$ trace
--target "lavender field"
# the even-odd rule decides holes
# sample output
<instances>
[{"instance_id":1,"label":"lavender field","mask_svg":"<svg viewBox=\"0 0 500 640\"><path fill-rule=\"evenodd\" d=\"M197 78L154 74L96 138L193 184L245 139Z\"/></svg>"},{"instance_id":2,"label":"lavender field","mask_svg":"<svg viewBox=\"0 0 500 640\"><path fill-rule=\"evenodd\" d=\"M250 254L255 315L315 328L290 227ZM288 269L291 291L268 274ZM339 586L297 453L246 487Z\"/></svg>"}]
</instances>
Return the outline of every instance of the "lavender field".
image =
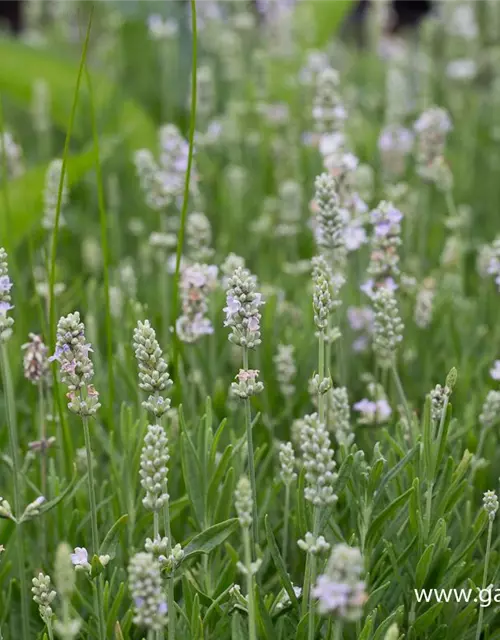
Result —
<instances>
[{"instance_id":1,"label":"lavender field","mask_svg":"<svg viewBox=\"0 0 500 640\"><path fill-rule=\"evenodd\" d=\"M0 32L0 640L163 640L500 640L499 474L500 470L500 3L494 0L440 2L417 28L388 35L389 2L371 2L362 43L341 35L352 1L247 2L243 0L135 1L30 0L23 3L24 29L17 37Z\"/></svg>"}]
</instances>

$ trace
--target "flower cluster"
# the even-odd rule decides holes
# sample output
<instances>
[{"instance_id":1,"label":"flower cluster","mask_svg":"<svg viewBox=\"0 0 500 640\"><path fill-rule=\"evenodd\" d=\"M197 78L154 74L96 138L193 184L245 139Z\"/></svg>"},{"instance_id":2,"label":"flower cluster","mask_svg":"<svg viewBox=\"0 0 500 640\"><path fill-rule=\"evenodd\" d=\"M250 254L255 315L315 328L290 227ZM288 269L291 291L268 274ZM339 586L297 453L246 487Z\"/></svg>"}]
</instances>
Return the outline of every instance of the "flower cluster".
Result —
<instances>
[{"instance_id":1,"label":"flower cluster","mask_svg":"<svg viewBox=\"0 0 500 640\"><path fill-rule=\"evenodd\" d=\"M500 419L500 391L490 390L483 404L482 410L479 416L479 422L484 429L488 429L496 425Z\"/></svg>"},{"instance_id":2,"label":"flower cluster","mask_svg":"<svg viewBox=\"0 0 500 640\"><path fill-rule=\"evenodd\" d=\"M61 377L63 382L68 386L69 392L67 396L70 401L67 406L73 412L83 416L90 416L95 414L99 408L99 394L90 383L94 374L93 366L88 354L92 351L91 345L85 341L85 325L80 320L80 312L75 312L60 318L57 328L56 349L54 355L50 357L48 361L58 361L60 365Z\"/></svg>"},{"instance_id":3,"label":"flower cluster","mask_svg":"<svg viewBox=\"0 0 500 640\"><path fill-rule=\"evenodd\" d=\"M231 329L229 340L233 343L247 349L253 349L261 343L260 336L260 327L261 315L259 309L264 303L261 294L256 291L256 278L247 269L238 267L229 280L226 295L226 306L224 310L227 316L223 325Z\"/></svg>"},{"instance_id":4,"label":"flower cluster","mask_svg":"<svg viewBox=\"0 0 500 640\"><path fill-rule=\"evenodd\" d=\"M23 156L22 148L16 143L11 133L7 131L2 132L4 133L0 133L0 158L2 158L0 169L0 181L3 177L3 172L4 166L3 159L5 156L6 162L7 178L16 178L24 173Z\"/></svg>"},{"instance_id":5,"label":"flower cluster","mask_svg":"<svg viewBox=\"0 0 500 640\"><path fill-rule=\"evenodd\" d=\"M242 399L246 399L254 395L261 393L264 387L263 383L258 380L259 370L244 369L240 369L239 373L236 376L237 382L231 384L231 392L235 395Z\"/></svg>"},{"instance_id":6,"label":"flower cluster","mask_svg":"<svg viewBox=\"0 0 500 640\"><path fill-rule=\"evenodd\" d=\"M358 548L341 543L334 546L327 566L325 574L319 576L317 582L312 591L312 595L318 600L320 614L334 614L347 621L355 621L361 618L364 604L367 598L365 591L366 587L365 582L362 578L364 572L363 565L363 559Z\"/></svg>"},{"instance_id":7,"label":"flower cluster","mask_svg":"<svg viewBox=\"0 0 500 640\"><path fill-rule=\"evenodd\" d=\"M417 134L417 141L418 145L417 152L418 171L422 177L432 179L433 175L432 167L436 159L443 155L446 141L446 136L452 128L450 116L446 110L438 107L431 107L422 113L415 123L414 128Z\"/></svg>"},{"instance_id":8,"label":"flower cluster","mask_svg":"<svg viewBox=\"0 0 500 640\"><path fill-rule=\"evenodd\" d=\"M423 281L422 285L417 293L414 312L414 319L417 326L422 329L429 327L432 320L434 308L434 301L436 293L436 283L434 278L427 278Z\"/></svg>"},{"instance_id":9,"label":"flower cluster","mask_svg":"<svg viewBox=\"0 0 500 640\"><path fill-rule=\"evenodd\" d=\"M159 564L151 553L139 552L131 558L129 566L129 586L134 606L134 623L151 630L160 631L165 627L167 620L167 604L164 596Z\"/></svg>"},{"instance_id":10,"label":"flower cluster","mask_svg":"<svg viewBox=\"0 0 500 640\"><path fill-rule=\"evenodd\" d=\"M314 555L318 555L326 552L330 549L330 545L325 539L322 535L316 537L310 532L306 532L304 540L300 539L297 542L298 547L307 553Z\"/></svg>"},{"instance_id":11,"label":"flower cluster","mask_svg":"<svg viewBox=\"0 0 500 640\"><path fill-rule=\"evenodd\" d=\"M351 427L350 420L350 411L347 388L343 387L332 388L329 392L327 405L328 409L328 423L329 427L333 432L338 443L348 448L354 439L354 434Z\"/></svg>"},{"instance_id":12,"label":"flower cluster","mask_svg":"<svg viewBox=\"0 0 500 640\"><path fill-rule=\"evenodd\" d=\"M386 398L384 397L376 400L373 400L365 398L357 402L353 406L354 410L360 413L360 423L370 425L377 424L381 424L387 421L392 414L392 410Z\"/></svg>"},{"instance_id":13,"label":"flower cluster","mask_svg":"<svg viewBox=\"0 0 500 640\"><path fill-rule=\"evenodd\" d=\"M175 204L182 195L184 186L185 174L187 167L189 145L175 125L169 124L160 127L159 134L160 152L158 162L150 151L146 149L138 150L134 156L134 161L138 178L148 206L157 211L164 211L170 204Z\"/></svg>"},{"instance_id":14,"label":"flower cluster","mask_svg":"<svg viewBox=\"0 0 500 640\"><path fill-rule=\"evenodd\" d=\"M487 513L490 521L493 521L497 512L499 508L499 503L497 495L495 491L485 491L483 498L483 507Z\"/></svg>"},{"instance_id":15,"label":"flower cluster","mask_svg":"<svg viewBox=\"0 0 500 640\"><path fill-rule=\"evenodd\" d=\"M33 600L38 606L40 616L45 623L50 622L54 614L51 605L57 595L55 590L52 589L50 576L44 574L40 572L37 577L32 578L32 585Z\"/></svg>"},{"instance_id":16,"label":"flower cluster","mask_svg":"<svg viewBox=\"0 0 500 640\"><path fill-rule=\"evenodd\" d=\"M371 253L368 274L372 277L360 288L369 295L373 295L374 289L381 286L392 289L396 288L395 279L400 275L398 250L401 243L401 221L403 217L402 213L389 202L382 201L371 214L371 220L373 224L373 233L371 241Z\"/></svg>"},{"instance_id":17,"label":"flower cluster","mask_svg":"<svg viewBox=\"0 0 500 640\"><path fill-rule=\"evenodd\" d=\"M249 479L245 476L241 476L238 482L235 492L235 507L240 524L242 528L250 528L252 521L252 493Z\"/></svg>"},{"instance_id":18,"label":"flower cluster","mask_svg":"<svg viewBox=\"0 0 500 640\"><path fill-rule=\"evenodd\" d=\"M353 342L352 347L355 352L362 352L366 351L370 343L373 332L373 325L374 315L373 311L370 307L365 306L361 307L349 307L347 310L347 318L351 329L355 332L360 334Z\"/></svg>"},{"instance_id":19,"label":"flower cluster","mask_svg":"<svg viewBox=\"0 0 500 640\"><path fill-rule=\"evenodd\" d=\"M301 185L297 181L288 179L282 182L279 186L279 221L276 227L275 232L277 237L293 237L297 235L300 230L301 226L303 193Z\"/></svg>"},{"instance_id":20,"label":"flower cluster","mask_svg":"<svg viewBox=\"0 0 500 640\"><path fill-rule=\"evenodd\" d=\"M280 443L279 448L280 475L284 485L291 485L297 476L295 469L295 456L292 443L290 442Z\"/></svg>"},{"instance_id":21,"label":"flower cluster","mask_svg":"<svg viewBox=\"0 0 500 640\"><path fill-rule=\"evenodd\" d=\"M25 378L35 384L45 381L49 378L50 372L48 357L48 349L39 335L31 333L29 335L30 341L22 345L24 352L23 362L24 368L24 374Z\"/></svg>"},{"instance_id":22,"label":"flower cluster","mask_svg":"<svg viewBox=\"0 0 500 640\"><path fill-rule=\"evenodd\" d=\"M42 227L48 230L52 230L55 225L57 208L59 196L59 191L63 164L61 159L54 159L49 163L45 178L45 186L43 196L44 208L43 212ZM67 182L67 174L65 174L61 194L61 205L58 224L60 228L66 224L62 214L63 208L67 205L69 197Z\"/></svg>"},{"instance_id":23,"label":"flower cluster","mask_svg":"<svg viewBox=\"0 0 500 640\"><path fill-rule=\"evenodd\" d=\"M149 319L143 322L139 321L133 335L133 341L139 372L139 386L142 390L151 393L147 401L143 402L143 407L157 417L161 417L170 407L170 399L162 397L161 392L165 392L172 386L167 365L163 357L162 351L156 338L156 334L149 321Z\"/></svg>"},{"instance_id":24,"label":"flower cluster","mask_svg":"<svg viewBox=\"0 0 500 640\"><path fill-rule=\"evenodd\" d=\"M9 277L8 271L7 254L4 248L0 247L0 342L5 342L12 336L12 327L14 323L14 319L8 316L8 312L12 309L10 291L12 287L12 282Z\"/></svg>"},{"instance_id":25,"label":"flower cluster","mask_svg":"<svg viewBox=\"0 0 500 640\"><path fill-rule=\"evenodd\" d=\"M431 418L435 423L439 424L441 419L443 410L445 405L451 394L451 389L445 385L444 387L439 384L437 384L430 394L431 400Z\"/></svg>"},{"instance_id":26,"label":"flower cluster","mask_svg":"<svg viewBox=\"0 0 500 640\"><path fill-rule=\"evenodd\" d=\"M54 574L56 590L62 601L62 608L68 612L68 615L56 620L54 626L56 633L59 637L71 640L77 637L81 626L81 622L78 618L73 618L69 615L71 599L75 588L76 577L71 560L71 548L65 543L61 543L56 551Z\"/></svg>"},{"instance_id":27,"label":"flower cluster","mask_svg":"<svg viewBox=\"0 0 500 640\"><path fill-rule=\"evenodd\" d=\"M306 470L305 478L307 486L304 491L305 498L316 506L324 506L335 503L337 498L333 488L337 477L335 470L336 464L334 460L334 453L330 445L330 439L324 424L319 421L318 414L305 415L301 425L300 438L300 445L303 456L304 466Z\"/></svg>"},{"instance_id":28,"label":"flower cluster","mask_svg":"<svg viewBox=\"0 0 500 640\"><path fill-rule=\"evenodd\" d=\"M381 132L378 141L378 146L383 168L387 175L393 177L397 177L404 173L406 165L406 159L412 150L414 138L412 132L398 124L392 124L385 127Z\"/></svg>"},{"instance_id":29,"label":"flower cluster","mask_svg":"<svg viewBox=\"0 0 500 640\"><path fill-rule=\"evenodd\" d=\"M211 321L206 316L208 309L207 299L208 293L216 288L217 267L198 263L186 266L182 269L180 285L182 304L182 314L176 321L177 334L182 341L190 343L195 342L200 336L213 334L213 327Z\"/></svg>"},{"instance_id":30,"label":"flower cluster","mask_svg":"<svg viewBox=\"0 0 500 640\"><path fill-rule=\"evenodd\" d=\"M339 275L334 276L330 267L326 260L323 256L317 256L312 259L313 274L312 272L313 286L313 301L314 321L319 332L323 333L326 339L332 341L339 335L338 330L335 334L329 330L330 318L334 311L341 306L340 294L340 290L344 282L343 276Z\"/></svg>"},{"instance_id":31,"label":"flower cluster","mask_svg":"<svg viewBox=\"0 0 500 640\"><path fill-rule=\"evenodd\" d=\"M9 502L7 500L0 496L0 517L3 518L10 519L14 519L11 506Z\"/></svg>"},{"instance_id":32,"label":"flower cluster","mask_svg":"<svg viewBox=\"0 0 500 640\"><path fill-rule=\"evenodd\" d=\"M500 360L496 360L493 366L490 370L490 375L492 379L497 381L500 380Z\"/></svg>"},{"instance_id":33,"label":"flower cluster","mask_svg":"<svg viewBox=\"0 0 500 640\"><path fill-rule=\"evenodd\" d=\"M330 67L326 67L317 74L316 81L316 94L314 100L312 115L317 131L328 136L335 136L340 147L344 142L343 127L347 114L340 95L339 86L340 82L338 72Z\"/></svg>"},{"instance_id":34,"label":"flower cluster","mask_svg":"<svg viewBox=\"0 0 500 640\"><path fill-rule=\"evenodd\" d=\"M397 348L403 338L404 325L401 319L396 299L394 293L386 287L382 287L375 291L372 299L375 313L374 322L374 340L373 342L374 350L379 360L380 365L384 367L390 367L394 362Z\"/></svg>"},{"instance_id":35,"label":"flower cluster","mask_svg":"<svg viewBox=\"0 0 500 640\"><path fill-rule=\"evenodd\" d=\"M168 439L162 426L157 424L148 426L140 459L140 469L139 474L141 478L141 484L146 493L142 504L148 509L154 511L158 511L167 503L169 498L168 489L168 464L169 458Z\"/></svg>"},{"instance_id":36,"label":"flower cluster","mask_svg":"<svg viewBox=\"0 0 500 640\"><path fill-rule=\"evenodd\" d=\"M211 246L212 240L212 232L210 222L205 214L198 212L189 213L186 223L186 255L188 259L194 262L199 262L203 263L212 258L214 251Z\"/></svg>"},{"instance_id":37,"label":"flower cluster","mask_svg":"<svg viewBox=\"0 0 500 640\"><path fill-rule=\"evenodd\" d=\"M345 241L345 217L340 208L339 201L336 191L335 181L330 175L324 173L316 178L315 185L315 202L317 209L316 241L320 249L329 260L336 270L344 271L346 252Z\"/></svg>"},{"instance_id":38,"label":"flower cluster","mask_svg":"<svg viewBox=\"0 0 500 640\"><path fill-rule=\"evenodd\" d=\"M281 392L284 397L289 398L293 396L295 392L295 386L293 382L295 378L297 370L294 357L295 347L292 345L288 345L278 344L277 352L273 358L273 361L276 368L276 378Z\"/></svg>"}]
</instances>

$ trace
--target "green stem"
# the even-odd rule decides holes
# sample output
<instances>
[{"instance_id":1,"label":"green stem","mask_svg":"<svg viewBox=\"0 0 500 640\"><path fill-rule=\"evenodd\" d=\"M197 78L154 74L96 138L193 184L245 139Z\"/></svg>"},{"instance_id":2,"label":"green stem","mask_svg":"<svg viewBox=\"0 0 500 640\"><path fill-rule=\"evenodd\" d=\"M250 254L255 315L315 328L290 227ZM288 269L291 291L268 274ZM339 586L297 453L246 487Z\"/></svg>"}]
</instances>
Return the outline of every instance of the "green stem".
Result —
<instances>
[{"instance_id":1,"label":"green stem","mask_svg":"<svg viewBox=\"0 0 500 640\"><path fill-rule=\"evenodd\" d=\"M432 481L429 485L427 490L426 497L426 505L425 528L425 537L426 541L428 540L431 530L432 503L433 492L434 482Z\"/></svg>"},{"instance_id":2,"label":"green stem","mask_svg":"<svg viewBox=\"0 0 500 640\"><path fill-rule=\"evenodd\" d=\"M404 410L405 414L408 424L408 428L412 431L413 426L413 422L410 410L408 404L407 399L399 375L396 364L393 363L391 368L399 397Z\"/></svg>"},{"instance_id":3,"label":"green stem","mask_svg":"<svg viewBox=\"0 0 500 640\"><path fill-rule=\"evenodd\" d=\"M315 607L311 589L314 585L316 580L316 575L317 557L314 553L311 558L310 567L309 594L309 608L308 631L308 640L314 640L315 620ZM315 539L319 536L320 514L319 508L315 507L314 510L314 516L313 534Z\"/></svg>"},{"instance_id":4,"label":"green stem","mask_svg":"<svg viewBox=\"0 0 500 640\"><path fill-rule=\"evenodd\" d=\"M282 552L283 558L283 562L286 569L288 550L288 542L289 522L290 500L290 484L286 482L285 487L285 497L284 516L283 539Z\"/></svg>"},{"instance_id":5,"label":"green stem","mask_svg":"<svg viewBox=\"0 0 500 640\"><path fill-rule=\"evenodd\" d=\"M92 543L92 554L99 554L100 545L98 532L97 519L97 511L93 470L93 465L88 416L82 416L86 452L88 476L88 485L91 515ZM97 615L100 640L105 640L105 625L103 607L102 581L98 578L96 587L97 601Z\"/></svg>"},{"instance_id":6,"label":"green stem","mask_svg":"<svg viewBox=\"0 0 500 640\"><path fill-rule=\"evenodd\" d=\"M193 159L194 137L196 122L197 86L197 31L196 8L196 0L190 0L191 10L192 54L191 85L191 102L190 119L189 142L188 159L184 189L183 201L177 247L175 272L172 291L173 329L173 360L175 369L177 370L179 345L179 341L176 328L176 323L178 308L178 292L180 272L180 265L183 246L189 196L190 178Z\"/></svg>"},{"instance_id":7,"label":"green stem","mask_svg":"<svg viewBox=\"0 0 500 640\"><path fill-rule=\"evenodd\" d=\"M167 586L167 597L168 619L168 636L169 640L174 640L176 632L175 599L174 589L175 585L174 573L169 576ZM163 515L165 534L167 538L167 556L170 556L172 549L171 525L170 518L169 499L167 499L163 509ZM163 417L158 422L165 428L164 422L165 418Z\"/></svg>"},{"instance_id":8,"label":"green stem","mask_svg":"<svg viewBox=\"0 0 500 640\"><path fill-rule=\"evenodd\" d=\"M47 620L46 623L47 632L49 637L49 640L54 640L54 636L52 627L52 623L51 620Z\"/></svg>"},{"instance_id":9,"label":"green stem","mask_svg":"<svg viewBox=\"0 0 500 640\"><path fill-rule=\"evenodd\" d=\"M251 568L252 558L251 545L249 528L245 527L243 530L243 534L244 550L247 584L248 610L248 616L249 638L251 640L257 640L256 627L255 608L252 567Z\"/></svg>"},{"instance_id":10,"label":"green stem","mask_svg":"<svg viewBox=\"0 0 500 640\"><path fill-rule=\"evenodd\" d=\"M46 424L45 407L44 384L41 380L38 385L38 398L39 418L40 422L39 427L40 455L40 487L41 495L47 499L47 459L46 436ZM40 524L40 542L42 557L45 557L46 549L46 520L42 516Z\"/></svg>"},{"instance_id":11,"label":"green stem","mask_svg":"<svg viewBox=\"0 0 500 640\"><path fill-rule=\"evenodd\" d=\"M318 368L319 384L321 385L325 376L325 344L324 335L321 330L319 337L318 352ZM324 425L325 419L325 395L318 391L318 405L319 419Z\"/></svg>"},{"instance_id":12,"label":"green stem","mask_svg":"<svg viewBox=\"0 0 500 640\"><path fill-rule=\"evenodd\" d=\"M484 568L483 574L482 585L483 592L487 586L487 578L491 545L493 526L493 519L489 518L488 534ZM484 607L481 606L480 608L476 632L476 640L480 640L481 633L482 629L483 618L484 612Z\"/></svg>"},{"instance_id":13,"label":"green stem","mask_svg":"<svg viewBox=\"0 0 500 640\"><path fill-rule=\"evenodd\" d=\"M343 640L343 623L341 620L337 620L335 624L334 640Z\"/></svg>"},{"instance_id":14,"label":"green stem","mask_svg":"<svg viewBox=\"0 0 500 640\"><path fill-rule=\"evenodd\" d=\"M6 344L1 342L1 365L8 423L12 462L15 518L20 518L22 510L23 488L21 484L21 478L19 460L19 450L15 401L14 392L8 358ZM24 539L22 525L17 524L17 539L16 550L21 593L21 620L23 640L29 640L29 609L27 601L27 589L25 572Z\"/></svg>"},{"instance_id":15,"label":"green stem","mask_svg":"<svg viewBox=\"0 0 500 640\"><path fill-rule=\"evenodd\" d=\"M252 520L253 542L254 545L259 545L258 521L257 495L255 469L253 441L252 424L250 399L245 397L244 404L247 441L248 457L248 464L252 495ZM247 371L249 367L248 358L248 350L243 347L243 368Z\"/></svg>"}]
</instances>

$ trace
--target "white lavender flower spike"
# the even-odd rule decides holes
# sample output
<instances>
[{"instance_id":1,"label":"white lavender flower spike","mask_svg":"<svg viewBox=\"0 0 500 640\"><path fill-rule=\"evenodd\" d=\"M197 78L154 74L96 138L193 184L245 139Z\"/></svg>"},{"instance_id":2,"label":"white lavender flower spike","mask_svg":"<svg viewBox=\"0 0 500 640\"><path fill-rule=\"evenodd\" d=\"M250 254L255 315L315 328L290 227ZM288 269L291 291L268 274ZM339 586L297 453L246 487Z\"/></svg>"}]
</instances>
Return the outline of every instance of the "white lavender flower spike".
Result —
<instances>
[{"instance_id":1,"label":"white lavender flower spike","mask_svg":"<svg viewBox=\"0 0 500 640\"><path fill-rule=\"evenodd\" d=\"M62 159L55 159L50 162L47 170L45 180L45 187L43 196L44 200L44 212L42 220L42 227L48 230L52 230L55 225L56 215L59 193L59 188L62 170ZM65 221L62 214L63 208L67 205L69 197L67 182L67 172L64 177L61 198L61 209L59 217L59 227L65 226Z\"/></svg>"},{"instance_id":2,"label":"white lavender flower spike","mask_svg":"<svg viewBox=\"0 0 500 640\"><path fill-rule=\"evenodd\" d=\"M24 352L23 362L24 366L24 374L25 378L35 384L50 380L50 368L48 358L48 349L39 335L31 333L29 335L30 341L22 345L21 347Z\"/></svg>"},{"instance_id":3,"label":"white lavender flower spike","mask_svg":"<svg viewBox=\"0 0 500 640\"><path fill-rule=\"evenodd\" d=\"M372 299L375 313L374 328L374 350L382 367L391 367L395 362L397 348L403 339L403 332L404 326L399 314L398 306L394 293L389 289L385 287L380 287L374 294Z\"/></svg>"},{"instance_id":4,"label":"white lavender flower spike","mask_svg":"<svg viewBox=\"0 0 500 640\"><path fill-rule=\"evenodd\" d=\"M252 523L252 498L250 482L246 476L241 476L238 482L235 492L235 504L236 510L241 527L245 529L249 529Z\"/></svg>"},{"instance_id":5,"label":"white lavender flower spike","mask_svg":"<svg viewBox=\"0 0 500 640\"><path fill-rule=\"evenodd\" d=\"M155 511L159 511L167 503L169 498L168 489L168 462L170 457L168 447L168 439L162 426L157 424L153 425L149 425L146 434L140 460L140 470L141 484L146 494L143 500L143 505L148 509Z\"/></svg>"},{"instance_id":6,"label":"white lavender flower spike","mask_svg":"<svg viewBox=\"0 0 500 640\"><path fill-rule=\"evenodd\" d=\"M253 349L261 343L260 336L260 327L261 315L259 309L264 303L261 294L256 291L256 278L247 269L238 267L229 280L224 311L227 315L223 326L230 327L231 331L229 338L231 342L247 349Z\"/></svg>"},{"instance_id":7,"label":"white lavender flower spike","mask_svg":"<svg viewBox=\"0 0 500 640\"><path fill-rule=\"evenodd\" d=\"M44 574L40 572L37 577L32 578L32 588L33 600L38 606L40 616L45 623L50 622L54 615L54 613L51 606L56 596L56 591L52 589L50 576Z\"/></svg>"},{"instance_id":8,"label":"white lavender flower spike","mask_svg":"<svg viewBox=\"0 0 500 640\"><path fill-rule=\"evenodd\" d=\"M94 373L92 362L88 354L93 351L91 345L85 341L85 325L80 320L79 312L74 312L65 317L61 317L58 323L57 330L56 349L54 355L50 357L48 361L58 361L60 365L61 377L62 381L68 386L69 392L67 396L70 401L67 406L71 411L82 416L94 416L100 406L98 399L99 395L91 383Z\"/></svg>"},{"instance_id":9,"label":"white lavender flower spike","mask_svg":"<svg viewBox=\"0 0 500 640\"><path fill-rule=\"evenodd\" d=\"M167 365L163 357L162 351L156 338L156 334L149 321L149 319L143 322L139 321L133 335L133 343L139 370L139 386L142 390L150 393L148 400L142 403L144 408L152 413L157 417L161 417L170 407L170 400L160 395L161 392L166 392L172 386Z\"/></svg>"},{"instance_id":10,"label":"white lavender flower spike","mask_svg":"<svg viewBox=\"0 0 500 640\"><path fill-rule=\"evenodd\" d=\"M494 520L494 519L499 508L499 503L497 495L495 491L485 491L483 498L483 507L487 513L490 521Z\"/></svg>"},{"instance_id":11,"label":"white lavender flower spike","mask_svg":"<svg viewBox=\"0 0 500 640\"><path fill-rule=\"evenodd\" d=\"M306 499L316 506L325 506L337 502L337 497L334 491L334 486L338 476L335 472L336 464L334 460L334 453L331 447L329 437L324 424L319 421L318 414L305 415L301 425L300 436L300 444L304 460L306 486L304 493Z\"/></svg>"},{"instance_id":12,"label":"white lavender flower spike","mask_svg":"<svg viewBox=\"0 0 500 640\"><path fill-rule=\"evenodd\" d=\"M361 618L363 611L363 606L367 599L365 582L362 577L364 572L363 565L363 560L359 549L345 544L337 544L332 550L325 574L319 576L316 584L312 591L312 595L318 599L318 607L321 614L332 614L345 621L355 621Z\"/></svg>"},{"instance_id":13,"label":"white lavender flower spike","mask_svg":"<svg viewBox=\"0 0 500 640\"><path fill-rule=\"evenodd\" d=\"M162 631L167 624L167 604L164 596L159 564L150 553L141 552L132 557L129 566L129 587L134 607L134 623L138 625L154 631Z\"/></svg>"},{"instance_id":14,"label":"white lavender flower spike","mask_svg":"<svg viewBox=\"0 0 500 640\"><path fill-rule=\"evenodd\" d=\"M0 342L5 342L12 336L12 327L14 323L14 319L8 316L8 312L12 309L10 291L13 285L9 277L8 271L7 254L4 248L0 247Z\"/></svg>"},{"instance_id":15,"label":"white lavender flower spike","mask_svg":"<svg viewBox=\"0 0 500 640\"><path fill-rule=\"evenodd\" d=\"M333 269L343 271L345 264L346 255L345 238L345 213L341 210L334 179L328 173L323 173L315 179L315 205L317 209L317 224L316 237L317 243L320 249L328 259Z\"/></svg>"}]
</instances>

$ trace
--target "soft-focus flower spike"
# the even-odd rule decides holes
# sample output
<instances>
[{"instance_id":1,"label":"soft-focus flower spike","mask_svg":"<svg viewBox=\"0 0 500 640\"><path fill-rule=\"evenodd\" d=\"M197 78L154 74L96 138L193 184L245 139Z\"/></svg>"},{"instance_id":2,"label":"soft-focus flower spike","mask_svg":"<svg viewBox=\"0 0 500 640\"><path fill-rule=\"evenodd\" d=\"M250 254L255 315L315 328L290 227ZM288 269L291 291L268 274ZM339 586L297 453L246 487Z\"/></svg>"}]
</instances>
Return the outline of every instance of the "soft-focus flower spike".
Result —
<instances>
[{"instance_id":1,"label":"soft-focus flower spike","mask_svg":"<svg viewBox=\"0 0 500 640\"><path fill-rule=\"evenodd\" d=\"M129 564L129 587L134 607L134 623L138 625L154 631L162 631L166 625L167 619L167 605L164 595L159 563L152 554L141 552L132 557Z\"/></svg>"},{"instance_id":2,"label":"soft-focus flower spike","mask_svg":"<svg viewBox=\"0 0 500 640\"><path fill-rule=\"evenodd\" d=\"M85 325L80 320L79 312L74 312L65 317L61 317L57 326L56 349L54 355L50 357L48 361L58 361L60 365L61 379L68 386L69 392L66 397L70 400L68 407L71 411L82 416L94 416L100 406L98 399L99 395L91 383L94 373L92 362L89 357L92 348L85 338Z\"/></svg>"},{"instance_id":3,"label":"soft-focus flower spike","mask_svg":"<svg viewBox=\"0 0 500 640\"><path fill-rule=\"evenodd\" d=\"M52 230L55 225L56 215L59 193L59 188L62 170L62 159L55 159L50 162L45 177L45 185L43 197L44 201L44 212L42 220L42 227L48 230ZM69 200L69 193L67 183L67 172L65 172L61 197L61 207L58 224L60 228L65 226L65 221L62 213Z\"/></svg>"},{"instance_id":4,"label":"soft-focus flower spike","mask_svg":"<svg viewBox=\"0 0 500 640\"><path fill-rule=\"evenodd\" d=\"M14 319L8 316L8 312L12 309L10 291L13 285L9 277L8 269L7 254L4 248L0 246L0 342L5 342L12 336L12 327L14 323Z\"/></svg>"},{"instance_id":5,"label":"soft-focus flower spike","mask_svg":"<svg viewBox=\"0 0 500 640\"><path fill-rule=\"evenodd\" d=\"M345 217L340 208L339 200L336 190L335 181L326 172L316 178L315 185L315 203L317 210L317 223L316 238L319 248L329 260L333 270L343 272L345 265L346 254L345 239Z\"/></svg>"},{"instance_id":6,"label":"soft-focus flower spike","mask_svg":"<svg viewBox=\"0 0 500 640\"><path fill-rule=\"evenodd\" d=\"M295 469L296 462L292 442L287 442L283 443L280 443L279 448L280 475L284 485L291 485L297 476Z\"/></svg>"},{"instance_id":7,"label":"soft-focus flower spike","mask_svg":"<svg viewBox=\"0 0 500 640\"><path fill-rule=\"evenodd\" d=\"M280 391L285 398L289 398L293 396L295 392L294 380L297 372L294 356L295 347L292 345L287 345L279 344L277 348L277 353L274 355L273 360L276 370L276 377L279 385Z\"/></svg>"},{"instance_id":8,"label":"soft-focus flower spike","mask_svg":"<svg viewBox=\"0 0 500 640\"><path fill-rule=\"evenodd\" d=\"M176 320L177 333L182 341L190 343L195 342L200 336L213 334L213 325L207 316L208 310L207 298L209 293L215 289L217 280L217 266L196 264L188 265L183 268L181 273L180 286L182 305L182 315Z\"/></svg>"},{"instance_id":9,"label":"soft-focus flower spike","mask_svg":"<svg viewBox=\"0 0 500 640\"><path fill-rule=\"evenodd\" d=\"M312 595L318 599L318 607L321 614L332 614L343 620L350 621L359 620L362 616L364 604L367 598L365 581L363 579L363 560L359 549L345 544L338 544L333 547L325 574L319 576L317 582L312 591Z\"/></svg>"},{"instance_id":10,"label":"soft-focus flower spike","mask_svg":"<svg viewBox=\"0 0 500 640\"><path fill-rule=\"evenodd\" d=\"M381 366L388 367L392 366L395 361L397 348L402 341L404 326L400 316L396 299L393 293L388 288L382 287L375 292L372 299L375 313L374 328L374 336L373 347Z\"/></svg>"},{"instance_id":11,"label":"soft-focus flower spike","mask_svg":"<svg viewBox=\"0 0 500 640\"><path fill-rule=\"evenodd\" d=\"M237 514L241 527L248 529L252 523L252 498L250 482L246 476L241 476L238 482L235 492L235 506Z\"/></svg>"},{"instance_id":12,"label":"soft-focus flower spike","mask_svg":"<svg viewBox=\"0 0 500 640\"><path fill-rule=\"evenodd\" d=\"M22 345L24 352L23 362L24 366L24 374L25 378L35 384L50 380L50 368L48 358L48 349L42 340L41 337L33 333L29 334L30 341Z\"/></svg>"},{"instance_id":13,"label":"soft-focus flower spike","mask_svg":"<svg viewBox=\"0 0 500 640\"><path fill-rule=\"evenodd\" d=\"M0 158L2 158L2 162L0 164L0 184L3 180L4 166L3 158L5 157L6 161L7 178L16 178L20 176L24 173L23 154L22 148L15 142L14 138L10 132L6 131L0 134Z\"/></svg>"}]
</instances>

